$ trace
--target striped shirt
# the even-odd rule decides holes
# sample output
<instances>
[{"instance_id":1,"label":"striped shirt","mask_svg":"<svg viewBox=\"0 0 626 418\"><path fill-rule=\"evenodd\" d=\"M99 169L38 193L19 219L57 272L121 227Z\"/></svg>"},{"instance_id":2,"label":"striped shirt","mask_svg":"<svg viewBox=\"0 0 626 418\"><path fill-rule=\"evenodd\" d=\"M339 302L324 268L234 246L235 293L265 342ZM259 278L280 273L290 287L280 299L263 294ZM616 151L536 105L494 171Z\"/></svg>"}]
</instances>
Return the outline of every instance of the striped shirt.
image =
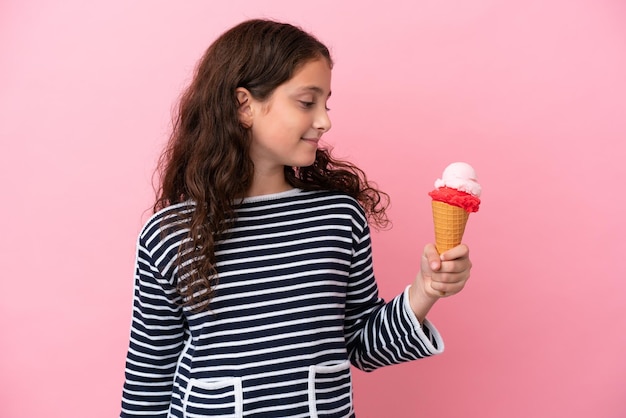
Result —
<instances>
[{"instance_id":1,"label":"striped shirt","mask_svg":"<svg viewBox=\"0 0 626 418\"><path fill-rule=\"evenodd\" d=\"M236 213L236 220L227 237L216 245L218 283L208 309L198 313L181 304L181 298L176 289L179 259L188 263L194 255L178 251L189 240L187 224L181 221L180 213L188 218L194 209L193 203L177 204L161 210L146 223L138 238L130 344L126 364L121 417L354 417L350 364L365 371L441 353L444 343L435 327L427 320L422 328L409 307L407 290L387 303L380 298L373 272L370 235L363 209L354 199L338 192L309 192L296 189L281 193L244 199Z\"/></svg>"}]
</instances>

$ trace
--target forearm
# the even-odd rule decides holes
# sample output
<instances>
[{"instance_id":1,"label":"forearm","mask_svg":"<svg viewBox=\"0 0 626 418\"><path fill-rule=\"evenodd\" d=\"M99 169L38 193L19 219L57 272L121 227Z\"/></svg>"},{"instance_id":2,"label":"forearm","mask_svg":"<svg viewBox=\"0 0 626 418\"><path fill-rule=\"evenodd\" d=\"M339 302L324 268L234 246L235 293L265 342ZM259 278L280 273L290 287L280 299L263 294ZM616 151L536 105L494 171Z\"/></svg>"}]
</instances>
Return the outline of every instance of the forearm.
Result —
<instances>
[{"instance_id":1,"label":"forearm","mask_svg":"<svg viewBox=\"0 0 626 418\"><path fill-rule=\"evenodd\" d=\"M359 330L349 335L348 346L352 363L362 370L371 371L379 367L410 361L440 353L443 351L443 340L434 326L427 321L421 326L411 309L409 302L408 287L403 293L375 311L368 314L368 318L361 323Z\"/></svg>"}]
</instances>

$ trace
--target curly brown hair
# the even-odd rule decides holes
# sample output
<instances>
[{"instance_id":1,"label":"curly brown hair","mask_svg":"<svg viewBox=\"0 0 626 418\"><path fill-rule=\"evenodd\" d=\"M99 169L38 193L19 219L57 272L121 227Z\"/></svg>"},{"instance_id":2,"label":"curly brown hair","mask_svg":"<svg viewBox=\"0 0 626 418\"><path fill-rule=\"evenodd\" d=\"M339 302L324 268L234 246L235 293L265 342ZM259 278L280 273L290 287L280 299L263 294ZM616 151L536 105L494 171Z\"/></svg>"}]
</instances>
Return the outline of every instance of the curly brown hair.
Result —
<instances>
[{"instance_id":1,"label":"curly brown hair","mask_svg":"<svg viewBox=\"0 0 626 418\"><path fill-rule=\"evenodd\" d=\"M154 213L173 204L189 201L195 202L195 208L187 225L189 232L188 248L180 248L179 252L193 252L192 262L183 264L183 257L179 257L177 287L186 305L198 310L206 308L213 295L218 275L214 248L217 242L226 237L226 232L236 219L234 215L237 204L250 187L254 173L254 166L249 154L251 135L250 129L242 125L238 116L239 103L236 96L236 88L246 88L256 100L267 100L278 86L287 81L307 62L323 58L332 66L332 60L328 48L313 36L292 25L268 20L255 19L243 22L224 33L209 47L197 65L192 81L181 97L169 141L159 160L156 173L159 179ZM285 179L294 187L306 190L330 190L343 192L359 201L373 226L384 227L389 223L385 212L389 202L388 196L367 180L364 172L349 162L333 159L329 150L319 148L313 165L306 167L285 167Z\"/></svg>"}]
</instances>

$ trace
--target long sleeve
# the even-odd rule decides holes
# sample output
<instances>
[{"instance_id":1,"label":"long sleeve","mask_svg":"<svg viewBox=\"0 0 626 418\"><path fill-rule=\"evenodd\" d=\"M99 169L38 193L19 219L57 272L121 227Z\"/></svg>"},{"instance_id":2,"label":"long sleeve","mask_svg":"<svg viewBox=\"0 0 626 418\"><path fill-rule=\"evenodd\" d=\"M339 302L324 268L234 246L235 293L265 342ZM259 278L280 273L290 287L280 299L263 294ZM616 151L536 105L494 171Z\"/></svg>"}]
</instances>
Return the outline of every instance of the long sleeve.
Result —
<instances>
[{"instance_id":1,"label":"long sleeve","mask_svg":"<svg viewBox=\"0 0 626 418\"><path fill-rule=\"evenodd\" d=\"M350 359L353 365L364 371L371 371L383 366L401 363L441 353L443 349L443 342L436 328L427 320L422 328L410 308L408 301L408 289L387 303L379 297L373 270L370 234L366 223L352 231L354 244L351 270L346 303L346 338Z\"/></svg>"},{"instance_id":2,"label":"long sleeve","mask_svg":"<svg viewBox=\"0 0 626 418\"><path fill-rule=\"evenodd\" d=\"M169 410L173 381L178 359L184 344L186 334L182 309L179 303L179 296L171 280L166 279L157 264L167 264L167 244L160 241L158 226L152 230L148 225L140 235L137 246L137 250L132 319L130 335L130 343L126 360L125 379L123 390L121 417L145 416L156 417L166 417Z\"/></svg>"}]
</instances>

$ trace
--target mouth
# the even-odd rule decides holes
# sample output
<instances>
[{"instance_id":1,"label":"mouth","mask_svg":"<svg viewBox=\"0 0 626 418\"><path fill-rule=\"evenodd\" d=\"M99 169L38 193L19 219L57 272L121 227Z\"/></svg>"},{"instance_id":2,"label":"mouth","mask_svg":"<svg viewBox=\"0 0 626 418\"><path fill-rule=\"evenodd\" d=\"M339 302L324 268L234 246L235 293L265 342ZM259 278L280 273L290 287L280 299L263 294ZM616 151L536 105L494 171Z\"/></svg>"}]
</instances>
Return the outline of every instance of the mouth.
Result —
<instances>
[{"instance_id":1,"label":"mouth","mask_svg":"<svg viewBox=\"0 0 626 418\"><path fill-rule=\"evenodd\" d=\"M316 137L314 138L301 138L301 140L312 144L317 146L317 143L318 145L320 139Z\"/></svg>"}]
</instances>

